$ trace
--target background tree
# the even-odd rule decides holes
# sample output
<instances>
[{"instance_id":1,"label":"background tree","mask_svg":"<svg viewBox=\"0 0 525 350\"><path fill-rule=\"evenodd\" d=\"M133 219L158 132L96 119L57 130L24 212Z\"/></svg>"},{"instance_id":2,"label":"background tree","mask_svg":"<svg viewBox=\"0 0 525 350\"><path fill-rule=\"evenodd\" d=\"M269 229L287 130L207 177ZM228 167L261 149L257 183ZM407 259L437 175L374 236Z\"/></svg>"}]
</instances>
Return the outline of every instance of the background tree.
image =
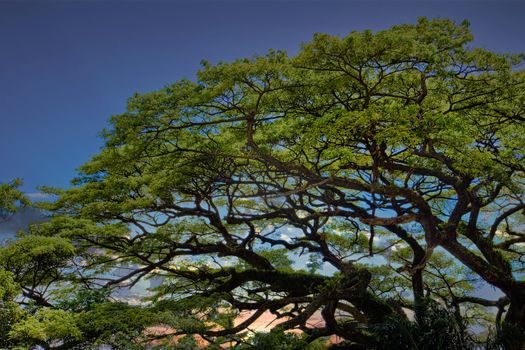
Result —
<instances>
[{"instance_id":1,"label":"background tree","mask_svg":"<svg viewBox=\"0 0 525 350\"><path fill-rule=\"evenodd\" d=\"M0 183L0 219L5 219L8 215L13 213L17 211L19 205L28 205L29 201L18 188L22 184L20 179L16 179L11 182L3 184Z\"/></svg>"},{"instance_id":2,"label":"background tree","mask_svg":"<svg viewBox=\"0 0 525 350\"><path fill-rule=\"evenodd\" d=\"M20 287L13 279L13 275L1 268L0 269L0 346L9 346L11 343L8 336L11 326L21 318L23 311L16 302L16 298L20 291ZM17 211L19 204L28 204L29 202L17 188L22 183L18 179L6 184L0 184L0 220L5 220L11 214Z\"/></svg>"},{"instance_id":3,"label":"background tree","mask_svg":"<svg viewBox=\"0 0 525 350\"><path fill-rule=\"evenodd\" d=\"M161 337L197 334L213 344L245 345L251 324L266 312L278 318L269 337L254 338L254 344L271 343L275 338L294 344L284 331L301 330L299 342L308 343L334 334L343 339L345 348L366 349L393 347L388 329L403 335L399 348L418 348L432 339L434 348L473 348L467 321L485 325L485 316L466 311L465 304L498 308L494 324L504 349L522 349L525 343L525 283L523 279L524 234L522 225L525 130L524 77L521 56L503 55L468 46L472 38L466 22L458 25L450 21L421 19L417 24L400 25L381 32L354 32L343 38L317 34L293 59L281 52L214 65L205 62L195 81L182 80L157 92L131 97L126 113L113 117L105 148L81 169L82 173L71 190L55 191L59 200L46 206L56 214L52 221L33 228L32 235L70 239L78 254L76 283L107 290L134 286L143 279L154 278L160 283L145 300L151 303L134 311L162 313L162 318L147 318L171 327ZM481 280L499 289L505 295L499 300L485 300L471 293ZM323 322L314 326L307 321L319 313ZM239 324L234 322L243 310L251 315ZM126 274L114 277L115 268L129 268Z\"/></svg>"}]
</instances>

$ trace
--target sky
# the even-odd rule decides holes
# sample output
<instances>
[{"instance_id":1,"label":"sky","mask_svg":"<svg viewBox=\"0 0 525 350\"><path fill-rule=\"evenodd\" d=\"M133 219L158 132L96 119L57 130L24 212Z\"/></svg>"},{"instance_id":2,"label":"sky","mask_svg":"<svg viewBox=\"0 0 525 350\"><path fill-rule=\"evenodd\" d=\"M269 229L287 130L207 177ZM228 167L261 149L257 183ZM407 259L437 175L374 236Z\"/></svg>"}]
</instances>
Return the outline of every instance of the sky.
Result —
<instances>
[{"instance_id":1,"label":"sky","mask_svg":"<svg viewBox=\"0 0 525 350\"><path fill-rule=\"evenodd\" d=\"M24 180L23 190L36 198L39 186L68 187L78 167L99 151L104 142L99 135L111 116L125 111L127 98L133 94L159 89L181 78L193 78L202 59L217 62L264 53L271 48L296 53L301 43L309 40L315 31L343 36L353 30L382 30L395 24L415 22L419 16L450 18L457 21L469 19L475 39L474 45L501 52L525 52L525 22L522 17L525 12L525 1L424 1L298 1L215 0L171 1L0 1L0 183L18 177Z\"/></svg>"}]
</instances>

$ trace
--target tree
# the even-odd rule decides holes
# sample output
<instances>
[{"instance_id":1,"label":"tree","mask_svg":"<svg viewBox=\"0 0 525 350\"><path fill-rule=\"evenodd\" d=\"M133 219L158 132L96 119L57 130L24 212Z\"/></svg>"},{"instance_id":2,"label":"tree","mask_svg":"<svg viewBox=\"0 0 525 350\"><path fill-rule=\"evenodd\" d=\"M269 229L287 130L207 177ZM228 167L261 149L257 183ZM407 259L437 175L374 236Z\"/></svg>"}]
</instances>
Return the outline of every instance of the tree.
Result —
<instances>
[{"instance_id":1,"label":"tree","mask_svg":"<svg viewBox=\"0 0 525 350\"><path fill-rule=\"evenodd\" d=\"M22 183L20 179L16 179L8 183L4 184L0 183L0 218L4 218L18 210L18 205L28 205L29 201L18 188Z\"/></svg>"},{"instance_id":2,"label":"tree","mask_svg":"<svg viewBox=\"0 0 525 350\"><path fill-rule=\"evenodd\" d=\"M0 334L0 346L9 346L13 343L9 340L8 334L13 324L17 323L21 318L23 314L23 311L15 300L19 292L19 285L15 283L11 274L4 270L0 269Z\"/></svg>"},{"instance_id":3,"label":"tree","mask_svg":"<svg viewBox=\"0 0 525 350\"><path fill-rule=\"evenodd\" d=\"M432 340L450 335L468 340L468 319L481 324L483 319L464 304L499 308L494 321L502 345L509 350L525 347L525 304L523 211L525 128L525 90L521 56L504 55L468 46L472 39L466 22L458 25L448 20L422 20L415 24L399 25L380 32L354 32L343 38L318 33L294 58L273 50L264 56L213 65L205 62L195 81L182 80L159 91L131 97L126 113L112 117L105 148L83 167L71 190L55 190L58 200L45 206L56 214L53 220L33 228L33 235L69 238L83 259L75 265L81 272L76 283L110 289L131 286L148 277L161 281L148 297L147 309L164 313L162 323L171 327L163 336L198 335L213 343L244 344L251 323L266 312L279 318L271 333L278 340L286 330L301 330L305 344L334 334L343 339L346 348L373 349L392 344L384 330L402 325L406 348L417 348L418 331L433 331ZM501 300L484 300L471 292L481 280L502 291ZM457 322L441 328L429 322L429 314L455 318ZM113 279L107 275L123 265L130 271ZM233 322L243 310L252 315L240 324ZM307 321L319 312L323 322L314 327ZM309 272L295 261L307 257ZM407 309L415 312L416 329ZM461 348L474 346L465 340Z\"/></svg>"}]
</instances>

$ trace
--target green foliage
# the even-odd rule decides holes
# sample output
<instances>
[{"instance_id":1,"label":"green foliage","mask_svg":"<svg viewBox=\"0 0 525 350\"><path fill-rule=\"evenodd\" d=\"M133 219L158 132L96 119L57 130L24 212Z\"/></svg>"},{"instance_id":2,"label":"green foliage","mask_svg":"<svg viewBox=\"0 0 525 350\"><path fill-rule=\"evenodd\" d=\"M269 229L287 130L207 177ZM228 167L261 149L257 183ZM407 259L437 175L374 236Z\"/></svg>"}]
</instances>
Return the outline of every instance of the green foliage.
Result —
<instances>
[{"instance_id":1,"label":"green foliage","mask_svg":"<svg viewBox=\"0 0 525 350\"><path fill-rule=\"evenodd\" d=\"M0 248L0 267L13 273L17 282L23 285L35 285L44 284L51 280L56 279L60 269L68 266L70 259L74 256L75 250L73 246L68 240L58 237L49 237L29 235L20 237L15 241L10 243L5 246Z\"/></svg>"},{"instance_id":2,"label":"green foliage","mask_svg":"<svg viewBox=\"0 0 525 350\"><path fill-rule=\"evenodd\" d=\"M319 255L315 254L312 254L308 256L308 261L306 265L306 267L309 273L315 273L322 268L323 263L322 259Z\"/></svg>"},{"instance_id":3,"label":"green foliage","mask_svg":"<svg viewBox=\"0 0 525 350\"><path fill-rule=\"evenodd\" d=\"M78 340L82 338L82 333L78 326L78 320L79 315L73 314L63 310L42 308L34 315L30 315L14 325L9 333L9 337L13 340L25 345L46 344L50 344L56 341L61 341L65 342Z\"/></svg>"},{"instance_id":4,"label":"green foliage","mask_svg":"<svg viewBox=\"0 0 525 350\"><path fill-rule=\"evenodd\" d=\"M18 211L18 205L28 205L31 203L29 201L18 188L22 183L20 179L16 179L11 182L6 184L0 184L0 218L4 218L11 213Z\"/></svg>"},{"instance_id":5,"label":"green foliage","mask_svg":"<svg viewBox=\"0 0 525 350\"><path fill-rule=\"evenodd\" d=\"M120 302L110 302L106 303L92 305L90 310L80 314L78 325L82 332L86 334L87 339L95 343L107 343L111 344L130 343L142 334L145 327L161 323L163 315L138 306L132 306L126 303Z\"/></svg>"},{"instance_id":6,"label":"green foliage","mask_svg":"<svg viewBox=\"0 0 525 350\"><path fill-rule=\"evenodd\" d=\"M90 289L73 284L71 284L70 289L64 286L55 292L54 296L57 300L56 307L62 309L70 311L81 311L90 310L91 308L108 301L111 292L106 288Z\"/></svg>"},{"instance_id":7,"label":"green foliage","mask_svg":"<svg viewBox=\"0 0 525 350\"><path fill-rule=\"evenodd\" d=\"M268 333L256 333L250 340L248 345L241 347L241 349L249 349L272 350L276 349L283 350L320 350L327 349L325 342L321 339L309 344L301 337L295 334L279 332L270 332Z\"/></svg>"},{"instance_id":8,"label":"green foliage","mask_svg":"<svg viewBox=\"0 0 525 350\"><path fill-rule=\"evenodd\" d=\"M16 301L16 297L20 294L20 286L14 281L13 274L0 268L0 347L7 347L14 344L9 337L9 333L14 325L24 316L24 312L20 307Z\"/></svg>"},{"instance_id":9,"label":"green foliage","mask_svg":"<svg viewBox=\"0 0 525 350\"><path fill-rule=\"evenodd\" d=\"M280 269L289 270L292 268L293 261L288 255L288 249L273 249L271 250L266 250L258 251L259 254L272 262L275 267Z\"/></svg>"},{"instance_id":10,"label":"green foliage","mask_svg":"<svg viewBox=\"0 0 525 350\"><path fill-rule=\"evenodd\" d=\"M172 346L170 346L171 349L178 350L196 350L200 349L194 337L190 336L186 336L178 340L176 344Z\"/></svg>"},{"instance_id":11,"label":"green foliage","mask_svg":"<svg viewBox=\"0 0 525 350\"><path fill-rule=\"evenodd\" d=\"M462 320L457 318L453 313L431 300L419 306L424 308L424 312L419 313L425 317L417 319L413 322L401 317L390 317L383 323L379 324L374 327L374 334L379 344L376 348L379 350L388 347L388 349L397 350L407 349L420 350L445 349L450 350L463 350L476 349L477 345L473 340Z\"/></svg>"}]
</instances>

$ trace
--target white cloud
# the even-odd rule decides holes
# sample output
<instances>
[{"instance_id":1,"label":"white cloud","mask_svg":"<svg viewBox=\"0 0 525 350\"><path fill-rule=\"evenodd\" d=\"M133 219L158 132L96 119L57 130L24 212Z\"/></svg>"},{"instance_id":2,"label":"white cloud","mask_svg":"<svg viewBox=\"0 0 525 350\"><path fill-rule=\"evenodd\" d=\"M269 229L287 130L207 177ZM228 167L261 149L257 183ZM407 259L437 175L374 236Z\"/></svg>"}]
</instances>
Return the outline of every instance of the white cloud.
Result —
<instances>
[{"instance_id":1,"label":"white cloud","mask_svg":"<svg viewBox=\"0 0 525 350\"><path fill-rule=\"evenodd\" d=\"M307 217L308 216L308 212L304 210L298 210L296 213L297 217L301 218L302 219Z\"/></svg>"},{"instance_id":2,"label":"white cloud","mask_svg":"<svg viewBox=\"0 0 525 350\"><path fill-rule=\"evenodd\" d=\"M291 242L292 239L287 235L286 234L282 234L281 233L280 238L283 240L287 242Z\"/></svg>"},{"instance_id":3,"label":"white cloud","mask_svg":"<svg viewBox=\"0 0 525 350\"><path fill-rule=\"evenodd\" d=\"M500 230L496 230L495 234L500 237L505 238L507 238L511 236L505 231Z\"/></svg>"},{"instance_id":4,"label":"white cloud","mask_svg":"<svg viewBox=\"0 0 525 350\"><path fill-rule=\"evenodd\" d=\"M53 196L51 194L40 192L33 192L31 193L25 193L25 196L32 200L40 200L49 199Z\"/></svg>"},{"instance_id":5,"label":"white cloud","mask_svg":"<svg viewBox=\"0 0 525 350\"><path fill-rule=\"evenodd\" d=\"M404 248L404 245L400 243L398 243L394 244L391 248L391 250L395 252L396 251L400 250L400 249Z\"/></svg>"}]
</instances>

